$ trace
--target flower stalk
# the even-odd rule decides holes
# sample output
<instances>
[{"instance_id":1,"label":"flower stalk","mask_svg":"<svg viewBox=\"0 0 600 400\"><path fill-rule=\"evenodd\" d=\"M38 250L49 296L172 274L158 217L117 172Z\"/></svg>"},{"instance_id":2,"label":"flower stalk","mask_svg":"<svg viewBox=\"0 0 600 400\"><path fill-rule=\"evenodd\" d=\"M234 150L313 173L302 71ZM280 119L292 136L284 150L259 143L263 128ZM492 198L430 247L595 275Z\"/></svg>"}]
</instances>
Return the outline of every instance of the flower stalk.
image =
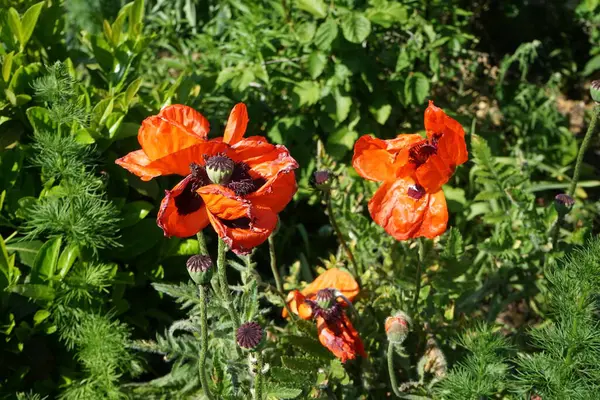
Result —
<instances>
[{"instance_id":1,"label":"flower stalk","mask_svg":"<svg viewBox=\"0 0 600 400\"><path fill-rule=\"evenodd\" d=\"M263 373L264 363L262 353L263 352L259 351L254 354L255 356L255 364L254 387L254 393L253 400L262 400L263 396Z\"/></svg>"},{"instance_id":2,"label":"flower stalk","mask_svg":"<svg viewBox=\"0 0 600 400\"><path fill-rule=\"evenodd\" d=\"M397 380L394 369L393 358L395 343L389 340L387 358L387 363L390 381L393 392L397 397L401 398L402 394L399 390Z\"/></svg>"},{"instance_id":3,"label":"flower stalk","mask_svg":"<svg viewBox=\"0 0 600 400\"><path fill-rule=\"evenodd\" d=\"M595 104L592 113L592 118L588 127L588 129L579 150L574 172L570 188L568 193L572 198L576 189L579 178L580 172L583 162L583 158L586 151L589 146L595 130L597 122L598 116L600 113L600 104Z\"/></svg>"},{"instance_id":4,"label":"flower stalk","mask_svg":"<svg viewBox=\"0 0 600 400\"><path fill-rule=\"evenodd\" d=\"M207 312L207 304L206 288L202 285L198 286L200 301L201 334L201 349L199 361L199 371L200 379L205 395L210 400L215 399L211 392L208 384L208 380L206 372L206 362L208 345Z\"/></svg>"},{"instance_id":5,"label":"flower stalk","mask_svg":"<svg viewBox=\"0 0 600 400\"><path fill-rule=\"evenodd\" d=\"M325 199L328 213L331 224L337 236L339 241L347 255L352 265L353 271L352 271L356 278L360 285L360 280L359 269L357 263L353 254L346 242L340 229L335 216L332 205L331 197L331 193L327 192L325 195Z\"/></svg>"},{"instance_id":6,"label":"flower stalk","mask_svg":"<svg viewBox=\"0 0 600 400\"><path fill-rule=\"evenodd\" d=\"M422 268L424 261L425 246L425 242L423 238L418 238L418 253L417 262L416 281L416 285L412 308L413 312L414 318L417 319L419 314L418 315L417 309L421 287L422 273Z\"/></svg>"},{"instance_id":7,"label":"flower stalk","mask_svg":"<svg viewBox=\"0 0 600 400\"><path fill-rule=\"evenodd\" d=\"M221 239L219 239L218 244L218 248L217 267L218 277L222 296L226 304L229 313L231 318L234 323L234 336L237 329L240 325L240 320L234 307L233 301L229 287L227 279L226 268L226 246L225 242Z\"/></svg>"},{"instance_id":8,"label":"flower stalk","mask_svg":"<svg viewBox=\"0 0 600 400\"><path fill-rule=\"evenodd\" d=\"M296 319L296 315L292 312L287 303L284 291L282 282L277 265L274 241L274 234L271 234L268 239L270 260L270 264L271 268L275 281L278 294L283 301L284 302L284 306L291 318L294 320Z\"/></svg>"}]
</instances>

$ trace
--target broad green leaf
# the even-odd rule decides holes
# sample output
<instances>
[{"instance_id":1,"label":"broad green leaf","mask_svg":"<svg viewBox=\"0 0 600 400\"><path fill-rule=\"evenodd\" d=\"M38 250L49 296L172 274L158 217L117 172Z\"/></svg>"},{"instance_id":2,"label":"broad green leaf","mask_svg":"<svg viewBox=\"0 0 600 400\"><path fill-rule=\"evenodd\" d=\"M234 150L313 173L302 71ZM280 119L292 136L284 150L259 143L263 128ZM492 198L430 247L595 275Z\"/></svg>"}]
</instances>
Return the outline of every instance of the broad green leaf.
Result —
<instances>
[{"instance_id":1,"label":"broad green leaf","mask_svg":"<svg viewBox=\"0 0 600 400\"><path fill-rule=\"evenodd\" d=\"M405 6L395 2L386 2L375 8L370 8L366 10L366 17L372 22L387 28L391 27L393 23L405 23L409 17Z\"/></svg>"},{"instance_id":2,"label":"broad green leaf","mask_svg":"<svg viewBox=\"0 0 600 400\"><path fill-rule=\"evenodd\" d=\"M391 104L387 103L375 103L369 106L369 110L375 119L379 124L384 125L388 119L391 113L392 109Z\"/></svg>"},{"instance_id":3,"label":"broad green leaf","mask_svg":"<svg viewBox=\"0 0 600 400\"><path fill-rule=\"evenodd\" d=\"M325 18L327 15L327 7L326 3L322 0L297 0L297 7L300 9L308 12L317 18Z\"/></svg>"},{"instance_id":4,"label":"broad green leaf","mask_svg":"<svg viewBox=\"0 0 600 400\"><path fill-rule=\"evenodd\" d=\"M8 23L10 28L12 32L17 38L20 44L22 49L23 48L22 44L23 40L22 41L23 36L22 32L21 21L19 13L15 9L11 7L8 11Z\"/></svg>"},{"instance_id":5,"label":"broad green leaf","mask_svg":"<svg viewBox=\"0 0 600 400\"><path fill-rule=\"evenodd\" d=\"M125 95L125 99L126 107L129 107L133 101L142 83L142 78L140 77L130 83L126 90Z\"/></svg>"},{"instance_id":6,"label":"broad green leaf","mask_svg":"<svg viewBox=\"0 0 600 400\"><path fill-rule=\"evenodd\" d=\"M120 128L116 133L113 138L115 140L119 140L123 139L137 135L141 124L129 122L124 122L120 124Z\"/></svg>"},{"instance_id":7,"label":"broad green leaf","mask_svg":"<svg viewBox=\"0 0 600 400\"><path fill-rule=\"evenodd\" d=\"M310 43L315 35L316 29L316 23L313 21L307 21L299 24L295 31L298 41L302 44L306 44Z\"/></svg>"},{"instance_id":8,"label":"broad green leaf","mask_svg":"<svg viewBox=\"0 0 600 400\"><path fill-rule=\"evenodd\" d=\"M342 33L347 40L352 43L361 43L367 38L371 31L371 24L369 20L362 14L357 12L353 12L347 14L342 17L341 22Z\"/></svg>"},{"instance_id":9,"label":"broad green leaf","mask_svg":"<svg viewBox=\"0 0 600 400\"><path fill-rule=\"evenodd\" d=\"M35 300L50 301L54 298L55 292L53 288L47 285L41 284L31 284L22 284L11 286L10 291Z\"/></svg>"},{"instance_id":10,"label":"broad green leaf","mask_svg":"<svg viewBox=\"0 0 600 400\"><path fill-rule=\"evenodd\" d=\"M298 396L302 394L302 389L284 387L273 384L269 384L266 391L267 395L276 399L294 399L298 397Z\"/></svg>"},{"instance_id":11,"label":"broad green leaf","mask_svg":"<svg viewBox=\"0 0 600 400\"><path fill-rule=\"evenodd\" d=\"M127 18L127 13L121 11L123 11L122 9L115 21L111 26L112 36L111 35L111 40L113 44L115 47L119 46L121 40L121 36L126 16Z\"/></svg>"},{"instance_id":12,"label":"broad green leaf","mask_svg":"<svg viewBox=\"0 0 600 400\"><path fill-rule=\"evenodd\" d=\"M144 10L144 0L134 0L133 4L129 10L129 34L130 38L135 39L141 34L143 24Z\"/></svg>"},{"instance_id":13,"label":"broad green leaf","mask_svg":"<svg viewBox=\"0 0 600 400\"><path fill-rule=\"evenodd\" d=\"M327 63L327 56L323 52L317 51L313 51L310 55L308 59L308 70L311 78L315 79L319 77L322 73Z\"/></svg>"},{"instance_id":14,"label":"broad green leaf","mask_svg":"<svg viewBox=\"0 0 600 400\"><path fill-rule=\"evenodd\" d=\"M347 152L353 148L355 142L358 138L358 134L355 130L351 130L344 126L339 129L328 136L327 143L327 149L328 153L337 158L343 157Z\"/></svg>"},{"instance_id":15,"label":"broad green leaf","mask_svg":"<svg viewBox=\"0 0 600 400\"><path fill-rule=\"evenodd\" d=\"M417 72L408 77L405 82L405 86L404 91L406 102L409 104L423 104L423 103L429 94L430 87L428 78L421 73Z\"/></svg>"},{"instance_id":16,"label":"broad green leaf","mask_svg":"<svg viewBox=\"0 0 600 400\"><path fill-rule=\"evenodd\" d=\"M11 53L6 54L3 59L2 70L2 75L3 81L8 83L12 69L13 60L14 52L9 52Z\"/></svg>"},{"instance_id":17,"label":"broad green leaf","mask_svg":"<svg viewBox=\"0 0 600 400\"><path fill-rule=\"evenodd\" d=\"M79 247L74 244L69 244L62 252L59 258L56 271L58 276L62 279L66 276L74 264L80 253Z\"/></svg>"},{"instance_id":18,"label":"broad green leaf","mask_svg":"<svg viewBox=\"0 0 600 400\"><path fill-rule=\"evenodd\" d=\"M113 32L112 33L112 28L110 24L107 20L104 20L103 23L103 31L106 41L111 42L112 42Z\"/></svg>"},{"instance_id":19,"label":"broad green leaf","mask_svg":"<svg viewBox=\"0 0 600 400\"><path fill-rule=\"evenodd\" d=\"M51 314L48 310L43 309L39 309L35 314L33 318L34 323L34 327L38 325L48 318Z\"/></svg>"},{"instance_id":20,"label":"broad green leaf","mask_svg":"<svg viewBox=\"0 0 600 400\"><path fill-rule=\"evenodd\" d=\"M298 107L305 105L312 105L317 103L320 98L320 88L318 83L310 81L302 81L297 84L294 88L294 92L299 98L298 103Z\"/></svg>"},{"instance_id":21,"label":"broad green leaf","mask_svg":"<svg viewBox=\"0 0 600 400\"><path fill-rule=\"evenodd\" d=\"M340 91L335 91L334 96L336 107L336 120L339 122L343 122L348 116L352 103L352 98L349 96L345 96L340 93Z\"/></svg>"},{"instance_id":22,"label":"broad green leaf","mask_svg":"<svg viewBox=\"0 0 600 400\"><path fill-rule=\"evenodd\" d=\"M6 246L7 251L17 253L20 262L28 267L33 268L36 256L43 243L43 242L37 240L30 241L12 242Z\"/></svg>"},{"instance_id":23,"label":"broad green leaf","mask_svg":"<svg viewBox=\"0 0 600 400\"><path fill-rule=\"evenodd\" d=\"M435 75L439 74L440 64L439 56L437 52L431 52L429 55L429 65L431 72Z\"/></svg>"},{"instance_id":24,"label":"broad green leaf","mask_svg":"<svg viewBox=\"0 0 600 400\"><path fill-rule=\"evenodd\" d=\"M128 227L134 225L145 218L148 214L154 207L152 204L146 201L135 201L126 204L121 211L121 220L120 227L123 228Z\"/></svg>"},{"instance_id":25,"label":"broad green leaf","mask_svg":"<svg viewBox=\"0 0 600 400\"><path fill-rule=\"evenodd\" d=\"M339 29L337 24L333 18L329 18L321 24L317 30L314 38L314 42L317 47L321 50L329 50L333 42L336 38L338 34Z\"/></svg>"},{"instance_id":26,"label":"broad green leaf","mask_svg":"<svg viewBox=\"0 0 600 400\"><path fill-rule=\"evenodd\" d=\"M126 260L132 259L152 248L163 238L163 231L156 225L156 221L148 219L144 219L138 223L121 231L121 237L120 241L123 245L123 247L113 251L114 256L119 259Z\"/></svg>"},{"instance_id":27,"label":"broad green leaf","mask_svg":"<svg viewBox=\"0 0 600 400\"><path fill-rule=\"evenodd\" d=\"M100 101L92 110L93 120L100 126L104 125L108 117L112 112L114 105L114 98L109 98Z\"/></svg>"},{"instance_id":28,"label":"broad green leaf","mask_svg":"<svg viewBox=\"0 0 600 400\"><path fill-rule=\"evenodd\" d=\"M21 21L21 33L22 37L21 42L23 48L29 40L33 32L38 20L41 11L43 7L45 2L40 2L30 7L25 13Z\"/></svg>"},{"instance_id":29,"label":"broad green leaf","mask_svg":"<svg viewBox=\"0 0 600 400\"><path fill-rule=\"evenodd\" d=\"M594 72L600 69L600 54L598 54L587 62L582 72L583 77L584 76L588 76L592 74Z\"/></svg>"},{"instance_id":30,"label":"broad green leaf","mask_svg":"<svg viewBox=\"0 0 600 400\"><path fill-rule=\"evenodd\" d=\"M58 128L56 124L50 116L48 110L45 108L35 106L37 107L30 107L26 112L29 121L32 126L37 133L46 132L55 132Z\"/></svg>"},{"instance_id":31,"label":"broad green leaf","mask_svg":"<svg viewBox=\"0 0 600 400\"><path fill-rule=\"evenodd\" d=\"M36 256L33 267L31 271L31 283L37 284L51 279L54 275L59 258L62 241L62 237L58 237L49 240L40 248Z\"/></svg>"}]
</instances>

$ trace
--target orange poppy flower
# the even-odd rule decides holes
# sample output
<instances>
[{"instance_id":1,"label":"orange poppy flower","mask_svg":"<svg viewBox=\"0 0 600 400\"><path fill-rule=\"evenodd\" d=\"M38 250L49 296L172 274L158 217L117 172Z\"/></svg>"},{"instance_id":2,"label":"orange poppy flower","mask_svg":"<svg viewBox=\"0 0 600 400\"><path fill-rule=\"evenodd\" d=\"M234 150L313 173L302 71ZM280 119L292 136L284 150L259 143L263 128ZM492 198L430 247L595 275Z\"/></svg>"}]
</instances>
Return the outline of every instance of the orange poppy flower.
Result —
<instances>
[{"instance_id":1,"label":"orange poppy flower","mask_svg":"<svg viewBox=\"0 0 600 400\"><path fill-rule=\"evenodd\" d=\"M417 134L401 134L395 139L383 140L364 135L355 144L353 160L353 166L362 177L383 183L369 203L369 210L373 220L395 238L401 240L423 236L432 239L445 231L448 217L446 202L441 188L450 178L457 166L467 161L468 155L462 126L430 101L425 113L426 139Z\"/></svg>"},{"instance_id":2,"label":"orange poppy flower","mask_svg":"<svg viewBox=\"0 0 600 400\"><path fill-rule=\"evenodd\" d=\"M248 122L248 115L245 105L241 103L234 107L228 119L223 138L208 140L209 123L200 113L185 105L172 105L161 110L159 114L145 119L138 133L138 140L142 148L118 159L116 163L146 181L158 176L174 174L180 175L185 178L171 190L167 191L159 210L157 222L167 236L186 237L192 236L210 224L233 251L243 254L265 241L276 226L278 213L288 204L297 189L294 172L298 165L284 146L269 144L264 137L256 136L243 138Z\"/></svg>"},{"instance_id":3,"label":"orange poppy flower","mask_svg":"<svg viewBox=\"0 0 600 400\"><path fill-rule=\"evenodd\" d=\"M352 275L347 271L337 268L331 268L320 275L311 283L305 287L302 291L294 290L288 294L287 303L291 311L304 319L309 319L313 316L309 306L306 305L305 300L310 300L314 301L318 292L323 289L333 289L337 290L345 296L348 300L353 301L359 292L359 288L358 284ZM285 319L288 315L287 310L283 308L282 315ZM342 299L338 300L343 303Z\"/></svg>"},{"instance_id":4,"label":"orange poppy flower","mask_svg":"<svg viewBox=\"0 0 600 400\"><path fill-rule=\"evenodd\" d=\"M317 326L320 343L333 353L343 363L348 360L355 359L357 355L366 357L364 346L357 332L346 315L343 311L338 311L337 315L326 318L319 316L317 319Z\"/></svg>"}]
</instances>

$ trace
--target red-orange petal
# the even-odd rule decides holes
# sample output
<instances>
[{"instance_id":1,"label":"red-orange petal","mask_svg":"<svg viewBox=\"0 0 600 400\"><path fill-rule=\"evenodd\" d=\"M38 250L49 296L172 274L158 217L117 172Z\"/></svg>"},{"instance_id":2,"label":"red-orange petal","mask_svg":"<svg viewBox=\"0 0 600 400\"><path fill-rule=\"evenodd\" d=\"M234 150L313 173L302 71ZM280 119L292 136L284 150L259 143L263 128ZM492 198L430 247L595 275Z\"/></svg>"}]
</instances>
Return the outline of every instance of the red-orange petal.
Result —
<instances>
[{"instance_id":1,"label":"red-orange petal","mask_svg":"<svg viewBox=\"0 0 600 400\"><path fill-rule=\"evenodd\" d=\"M138 140L142 148L150 160L155 160L160 159L169 155L205 141L208 130L208 121L201 115L194 110L188 107L180 105L175 105L166 108L158 115L152 116L147 118L143 121L138 133Z\"/></svg>"},{"instance_id":2,"label":"red-orange petal","mask_svg":"<svg viewBox=\"0 0 600 400\"><path fill-rule=\"evenodd\" d=\"M460 123L446 114L442 109L434 105L433 101L429 101L429 105L425 112L424 118L426 131L429 138L436 134L442 134L438 146L438 153L442 156L449 166L454 167L467 161L468 155L464 138L465 134L464 129Z\"/></svg>"},{"instance_id":3,"label":"red-orange petal","mask_svg":"<svg viewBox=\"0 0 600 400\"><path fill-rule=\"evenodd\" d=\"M234 106L231 112L226 125L223 137L223 142L228 143L232 145L236 143L242 139L245 133L249 119L246 107L244 103L239 103Z\"/></svg>"},{"instance_id":4,"label":"red-orange petal","mask_svg":"<svg viewBox=\"0 0 600 400\"><path fill-rule=\"evenodd\" d=\"M441 190L442 185L446 184L454 172L454 168L450 168L448 164L443 160L440 154L435 154L430 156L425 163L417 168L415 174L418 183L425 188L428 193L434 193Z\"/></svg>"},{"instance_id":5,"label":"red-orange petal","mask_svg":"<svg viewBox=\"0 0 600 400\"><path fill-rule=\"evenodd\" d=\"M191 176L187 176L171 190L165 191L165 196L161 203L157 218L157 225L163 229L165 236L169 237L174 236L183 238L193 236L209 224L206 208L203 205L197 210L187 214L181 214L176 204L175 199L179 196L186 190L191 190L188 186Z\"/></svg>"},{"instance_id":6,"label":"red-orange petal","mask_svg":"<svg viewBox=\"0 0 600 400\"><path fill-rule=\"evenodd\" d=\"M320 275L300 292L307 298L313 298L319 290L331 288L339 291L351 301L359 294L359 287L357 282L349 272L345 270L337 268L331 268Z\"/></svg>"},{"instance_id":7,"label":"red-orange petal","mask_svg":"<svg viewBox=\"0 0 600 400\"><path fill-rule=\"evenodd\" d=\"M273 212L278 213L282 211L292 199L297 190L297 186L294 172L290 171L291 172L282 172L270 179L256 191L246 196L245 198L251 201L254 205L266 207L270 208Z\"/></svg>"},{"instance_id":8,"label":"red-orange petal","mask_svg":"<svg viewBox=\"0 0 600 400\"><path fill-rule=\"evenodd\" d=\"M174 174L185 176L190 172L190 164L193 162L203 166L205 164L204 155L212 155L223 152L228 155L231 151L228 145L224 143L212 141L206 141L200 142L192 146L176 152L170 153L163 157L155 160L150 160L146 155L143 150L138 150L130 153L123 157L116 160L117 164L146 181L158 176Z\"/></svg>"},{"instance_id":9,"label":"red-orange petal","mask_svg":"<svg viewBox=\"0 0 600 400\"><path fill-rule=\"evenodd\" d=\"M343 314L342 319L328 324L324 318L320 317L317 318L317 326L320 343L333 353L343 363L349 360L355 359L357 355L366 357L363 344L356 330L355 330L347 316Z\"/></svg>"},{"instance_id":10,"label":"red-orange petal","mask_svg":"<svg viewBox=\"0 0 600 400\"><path fill-rule=\"evenodd\" d=\"M424 236L428 238L433 238L442 234L446 229L448 214L444 195L442 191L432 194L424 193L420 199L416 199L408 195L409 187L415 184L414 179L406 177L393 182L385 182L377 191L369 203L369 211L374 221L381 226L392 236L398 240L404 240Z\"/></svg>"},{"instance_id":11,"label":"red-orange petal","mask_svg":"<svg viewBox=\"0 0 600 400\"><path fill-rule=\"evenodd\" d=\"M235 195L235 194L232 190L216 184L212 184L199 188L197 191L204 201L209 213L220 219L229 220L233 220L243 218L250 218L251 216L250 212L251 206L250 202Z\"/></svg>"},{"instance_id":12,"label":"red-orange petal","mask_svg":"<svg viewBox=\"0 0 600 400\"><path fill-rule=\"evenodd\" d=\"M417 134L400 134L395 139L385 140L378 139L368 135L361 136L355 144L352 163L358 174L367 179L375 181L382 181L391 180L395 178L398 169L403 167L408 164L408 151L411 145L423 140L421 136Z\"/></svg>"},{"instance_id":13,"label":"red-orange petal","mask_svg":"<svg viewBox=\"0 0 600 400\"><path fill-rule=\"evenodd\" d=\"M299 290L294 290L289 292L286 300L291 312L297 315L301 318L305 320L310 320L313 314L312 309L309 305L305 303L305 296L303 296ZM282 317L287 318L289 314L288 313L286 307L282 311Z\"/></svg>"}]
</instances>

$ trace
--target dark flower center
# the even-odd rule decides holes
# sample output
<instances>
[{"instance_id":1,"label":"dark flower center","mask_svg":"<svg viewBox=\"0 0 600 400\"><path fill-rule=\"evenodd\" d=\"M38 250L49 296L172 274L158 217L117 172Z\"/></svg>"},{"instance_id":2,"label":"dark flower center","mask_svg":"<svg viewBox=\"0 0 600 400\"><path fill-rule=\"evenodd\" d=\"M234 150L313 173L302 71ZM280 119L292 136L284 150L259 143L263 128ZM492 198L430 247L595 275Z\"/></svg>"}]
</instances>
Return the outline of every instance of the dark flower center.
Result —
<instances>
[{"instance_id":1,"label":"dark flower center","mask_svg":"<svg viewBox=\"0 0 600 400\"><path fill-rule=\"evenodd\" d=\"M246 217L242 217L232 220L221 220L222 223L226 226L233 229L239 228L240 229L249 229L252 222L251 218Z\"/></svg>"},{"instance_id":2,"label":"dark flower center","mask_svg":"<svg viewBox=\"0 0 600 400\"><path fill-rule=\"evenodd\" d=\"M408 187L408 193L409 197L414 198L412 199L418 200L422 198L425 194L426 192L424 188L421 185L415 184Z\"/></svg>"},{"instance_id":3,"label":"dark flower center","mask_svg":"<svg viewBox=\"0 0 600 400\"><path fill-rule=\"evenodd\" d=\"M201 197L196 192L197 188L203 186L201 185L197 187L198 183L195 179L191 178L188 182L183 190L179 195L174 198L175 205L179 214L182 215L187 215L192 213L200 209L203 205L203 201Z\"/></svg>"},{"instance_id":4,"label":"dark flower center","mask_svg":"<svg viewBox=\"0 0 600 400\"><path fill-rule=\"evenodd\" d=\"M413 163L418 167L426 162L431 155L437 154L438 144L441 134L434 134L432 138L423 141L413 146L409 151L409 160Z\"/></svg>"}]
</instances>

